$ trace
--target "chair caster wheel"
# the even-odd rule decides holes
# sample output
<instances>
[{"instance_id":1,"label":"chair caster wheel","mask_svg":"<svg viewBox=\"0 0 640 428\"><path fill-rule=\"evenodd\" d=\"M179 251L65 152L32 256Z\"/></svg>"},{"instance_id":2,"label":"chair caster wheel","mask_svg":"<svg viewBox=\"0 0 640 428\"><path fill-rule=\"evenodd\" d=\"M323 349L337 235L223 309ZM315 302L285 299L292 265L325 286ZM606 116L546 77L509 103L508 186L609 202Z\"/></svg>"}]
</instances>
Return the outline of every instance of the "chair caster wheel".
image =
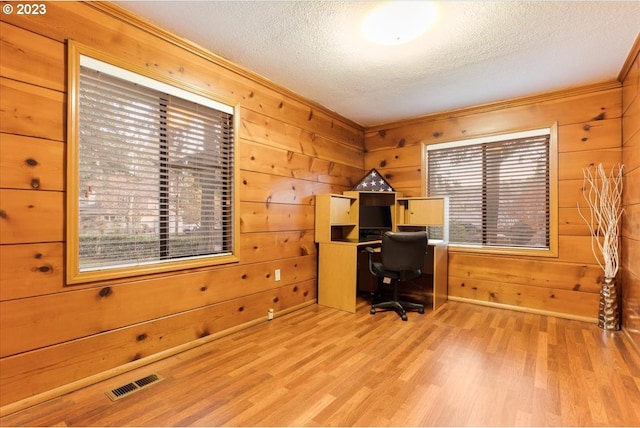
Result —
<instances>
[{"instance_id":1,"label":"chair caster wheel","mask_svg":"<svg viewBox=\"0 0 640 428\"><path fill-rule=\"evenodd\" d=\"M407 321L408 319L407 315L406 314L402 314L401 317L403 321Z\"/></svg>"},{"instance_id":2,"label":"chair caster wheel","mask_svg":"<svg viewBox=\"0 0 640 428\"><path fill-rule=\"evenodd\" d=\"M423 314L425 313L424 308L419 308L418 312L419 314Z\"/></svg>"},{"instance_id":3,"label":"chair caster wheel","mask_svg":"<svg viewBox=\"0 0 640 428\"><path fill-rule=\"evenodd\" d=\"M373 315L376 313L376 310L373 308L370 309L370 314Z\"/></svg>"}]
</instances>

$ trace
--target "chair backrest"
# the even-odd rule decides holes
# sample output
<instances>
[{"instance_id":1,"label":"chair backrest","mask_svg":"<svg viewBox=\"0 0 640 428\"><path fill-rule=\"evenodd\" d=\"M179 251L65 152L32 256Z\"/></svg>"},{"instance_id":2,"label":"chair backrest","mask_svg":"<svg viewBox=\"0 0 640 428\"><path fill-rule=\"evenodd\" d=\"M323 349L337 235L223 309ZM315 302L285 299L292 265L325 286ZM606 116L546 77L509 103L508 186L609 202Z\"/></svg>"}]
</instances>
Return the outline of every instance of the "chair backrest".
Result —
<instances>
[{"instance_id":1,"label":"chair backrest","mask_svg":"<svg viewBox=\"0 0 640 428\"><path fill-rule=\"evenodd\" d=\"M422 269L424 262L425 254L427 247L428 235L426 231L419 231L417 232L386 232L382 238L381 255L381 260L383 265L386 270L395 271L408 271Z\"/></svg>"}]
</instances>

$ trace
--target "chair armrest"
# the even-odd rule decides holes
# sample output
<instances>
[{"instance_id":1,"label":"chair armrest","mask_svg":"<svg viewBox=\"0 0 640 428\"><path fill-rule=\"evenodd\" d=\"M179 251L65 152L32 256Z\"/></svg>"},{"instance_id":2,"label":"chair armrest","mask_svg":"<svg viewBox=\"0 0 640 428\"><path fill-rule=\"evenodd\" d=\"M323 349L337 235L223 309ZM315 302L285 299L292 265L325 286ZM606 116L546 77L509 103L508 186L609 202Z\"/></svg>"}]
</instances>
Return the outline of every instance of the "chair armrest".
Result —
<instances>
[{"instance_id":1,"label":"chair armrest","mask_svg":"<svg viewBox=\"0 0 640 428\"><path fill-rule=\"evenodd\" d=\"M368 258L368 267L371 274L375 276L378 276L374 270L373 271L372 259L372 255L376 252L374 248L370 247L366 247L363 249L367 252Z\"/></svg>"}]
</instances>

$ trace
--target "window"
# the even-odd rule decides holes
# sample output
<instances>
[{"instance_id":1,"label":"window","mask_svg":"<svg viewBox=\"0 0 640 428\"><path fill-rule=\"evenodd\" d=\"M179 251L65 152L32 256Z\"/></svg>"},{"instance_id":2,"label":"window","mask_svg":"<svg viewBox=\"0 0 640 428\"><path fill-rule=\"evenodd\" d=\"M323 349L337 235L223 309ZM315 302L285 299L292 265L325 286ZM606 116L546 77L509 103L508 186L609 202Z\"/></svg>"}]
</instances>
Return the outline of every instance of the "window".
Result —
<instances>
[{"instance_id":1,"label":"window","mask_svg":"<svg viewBox=\"0 0 640 428\"><path fill-rule=\"evenodd\" d=\"M71 283L194 267L233 260L234 247L234 119L233 108L205 97L85 55L79 55L74 80L77 97L69 103L74 105L70 135L68 211L71 226L68 237Z\"/></svg>"},{"instance_id":2,"label":"window","mask_svg":"<svg viewBox=\"0 0 640 428\"><path fill-rule=\"evenodd\" d=\"M555 232L557 223L555 193L556 181L555 162L555 126L551 128L426 146L426 187L428 196L449 196L449 240L451 245L498 250L546 251L550 255L555 252L556 246Z\"/></svg>"}]
</instances>

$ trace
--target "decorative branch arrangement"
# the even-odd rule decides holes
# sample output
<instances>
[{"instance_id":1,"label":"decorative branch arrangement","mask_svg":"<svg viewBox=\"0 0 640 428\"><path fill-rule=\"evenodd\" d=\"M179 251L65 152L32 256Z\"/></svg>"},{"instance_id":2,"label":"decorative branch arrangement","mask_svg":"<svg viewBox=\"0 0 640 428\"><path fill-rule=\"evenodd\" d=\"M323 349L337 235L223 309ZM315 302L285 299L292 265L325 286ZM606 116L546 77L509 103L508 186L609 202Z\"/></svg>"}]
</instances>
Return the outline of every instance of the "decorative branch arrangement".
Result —
<instances>
[{"instance_id":1,"label":"decorative branch arrangement","mask_svg":"<svg viewBox=\"0 0 640 428\"><path fill-rule=\"evenodd\" d=\"M583 169L583 196L589 207L589 218L587 219L578 206L578 212L589 228L592 239L592 250L598 263L603 270L605 277L612 278L616 276L619 266L619 226L622 213L621 205L623 166L619 164L613 167L608 176L600 163L592 172L592 166Z\"/></svg>"},{"instance_id":2,"label":"decorative branch arrangement","mask_svg":"<svg viewBox=\"0 0 640 428\"><path fill-rule=\"evenodd\" d=\"M604 273L604 278L601 293L599 318L598 325L605 329L616 330L620 329L618 302L615 279L619 266L619 237L620 221L623 211L621 205L623 182L623 165L619 164L613 167L608 175L601 163L596 167L583 168L583 196L589 208L588 218L583 214L578 203L578 212L590 230L592 251L597 261Z\"/></svg>"}]
</instances>

